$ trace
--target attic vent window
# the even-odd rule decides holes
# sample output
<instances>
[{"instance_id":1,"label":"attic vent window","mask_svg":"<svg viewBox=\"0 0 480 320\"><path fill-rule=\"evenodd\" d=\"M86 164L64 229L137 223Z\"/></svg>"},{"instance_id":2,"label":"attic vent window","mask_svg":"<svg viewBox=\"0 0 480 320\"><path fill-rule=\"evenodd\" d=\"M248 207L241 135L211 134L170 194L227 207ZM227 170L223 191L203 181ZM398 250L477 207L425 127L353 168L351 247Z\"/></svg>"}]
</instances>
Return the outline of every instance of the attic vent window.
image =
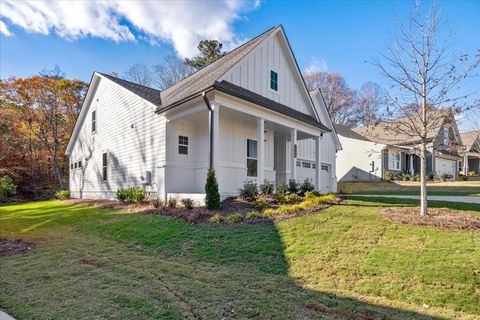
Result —
<instances>
[{"instance_id":1,"label":"attic vent window","mask_svg":"<svg viewBox=\"0 0 480 320\"><path fill-rule=\"evenodd\" d=\"M270 76L270 88L273 90L278 91L278 73L272 70L271 69Z\"/></svg>"}]
</instances>

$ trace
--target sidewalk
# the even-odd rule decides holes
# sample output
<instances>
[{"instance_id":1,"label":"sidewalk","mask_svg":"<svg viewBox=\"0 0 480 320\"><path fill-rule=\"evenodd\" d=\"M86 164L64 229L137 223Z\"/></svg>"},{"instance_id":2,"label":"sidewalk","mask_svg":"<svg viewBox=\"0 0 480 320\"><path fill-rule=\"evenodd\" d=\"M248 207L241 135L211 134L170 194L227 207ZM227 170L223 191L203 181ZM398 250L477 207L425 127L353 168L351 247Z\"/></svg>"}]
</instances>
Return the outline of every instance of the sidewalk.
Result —
<instances>
[{"instance_id":1,"label":"sidewalk","mask_svg":"<svg viewBox=\"0 0 480 320\"><path fill-rule=\"evenodd\" d=\"M480 197L472 196L442 196L428 195L427 198L428 201L441 201L456 202L467 203L480 204ZM420 200L420 196L416 195L375 195L367 194L369 195L363 194L340 194L340 196L349 197L373 197L378 198L380 197L384 198L388 198L409 199Z\"/></svg>"}]
</instances>

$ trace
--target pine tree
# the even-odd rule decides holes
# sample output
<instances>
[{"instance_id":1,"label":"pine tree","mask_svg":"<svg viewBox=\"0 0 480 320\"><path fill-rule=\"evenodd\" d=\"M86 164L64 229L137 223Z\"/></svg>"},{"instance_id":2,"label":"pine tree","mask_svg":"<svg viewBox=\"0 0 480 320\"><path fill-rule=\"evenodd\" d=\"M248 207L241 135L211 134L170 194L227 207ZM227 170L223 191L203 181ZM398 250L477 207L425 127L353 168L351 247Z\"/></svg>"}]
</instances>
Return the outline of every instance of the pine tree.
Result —
<instances>
[{"instance_id":1,"label":"pine tree","mask_svg":"<svg viewBox=\"0 0 480 320\"><path fill-rule=\"evenodd\" d=\"M206 200L205 198L206 205L208 209L219 209L220 207L220 196L218 188L218 183L215 175L215 171L213 169L209 169L207 174L206 185L205 183Z\"/></svg>"}]
</instances>

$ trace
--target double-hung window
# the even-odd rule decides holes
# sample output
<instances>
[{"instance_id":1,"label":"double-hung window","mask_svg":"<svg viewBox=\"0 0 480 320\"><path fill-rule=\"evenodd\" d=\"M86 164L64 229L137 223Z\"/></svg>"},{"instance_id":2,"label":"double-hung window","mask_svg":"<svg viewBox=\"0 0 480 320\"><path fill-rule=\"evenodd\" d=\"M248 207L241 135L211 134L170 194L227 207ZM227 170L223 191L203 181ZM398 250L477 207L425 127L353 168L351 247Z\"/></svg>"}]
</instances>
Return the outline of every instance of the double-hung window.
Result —
<instances>
[{"instance_id":1,"label":"double-hung window","mask_svg":"<svg viewBox=\"0 0 480 320\"><path fill-rule=\"evenodd\" d=\"M389 170L395 170L399 171L400 169L400 157L401 153L400 152L390 151L389 154Z\"/></svg>"},{"instance_id":2,"label":"double-hung window","mask_svg":"<svg viewBox=\"0 0 480 320\"><path fill-rule=\"evenodd\" d=\"M178 137L178 153L184 155L188 155L189 139L189 137L180 135Z\"/></svg>"},{"instance_id":3,"label":"double-hung window","mask_svg":"<svg viewBox=\"0 0 480 320\"><path fill-rule=\"evenodd\" d=\"M255 140L247 139L247 176L250 177L257 177L257 141Z\"/></svg>"},{"instance_id":4,"label":"double-hung window","mask_svg":"<svg viewBox=\"0 0 480 320\"><path fill-rule=\"evenodd\" d=\"M102 180L105 181L107 180L107 166L108 164L107 153L103 153L102 156Z\"/></svg>"},{"instance_id":5,"label":"double-hung window","mask_svg":"<svg viewBox=\"0 0 480 320\"><path fill-rule=\"evenodd\" d=\"M275 91L278 91L278 73L272 70L270 72L270 88Z\"/></svg>"},{"instance_id":6,"label":"double-hung window","mask_svg":"<svg viewBox=\"0 0 480 320\"><path fill-rule=\"evenodd\" d=\"M444 127L443 132L444 145L448 145L449 141L449 133L450 131L448 127Z\"/></svg>"}]
</instances>

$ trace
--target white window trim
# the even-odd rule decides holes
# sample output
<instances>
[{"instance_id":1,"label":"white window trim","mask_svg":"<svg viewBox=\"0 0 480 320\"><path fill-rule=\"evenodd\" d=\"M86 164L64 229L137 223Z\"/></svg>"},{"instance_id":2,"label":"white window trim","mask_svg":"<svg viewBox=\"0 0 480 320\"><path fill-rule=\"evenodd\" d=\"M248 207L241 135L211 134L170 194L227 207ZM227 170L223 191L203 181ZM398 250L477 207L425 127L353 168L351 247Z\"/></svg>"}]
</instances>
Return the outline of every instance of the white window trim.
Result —
<instances>
[{"instance_id":1,"label":"white window trim","mask_svg":"<svg viewBox=\"0 0 480 320\"><path fill-rule=\"evenodd\" d=\"M92 109L92 112L90 116L90 130L92 134L94 134L98 132L98 114L97 109L96 107ZM95 122L95 130L93 130L93 122ZM95 112L95 121L93 121L93 115Z\"/></svg>"},{"instance_id":2,"label":"white window trim","mask_svg":"<svg viewBox=\"0 0 480 320\"><path fill-rule=\"evenodd\" d=\"M246 147L246 156L247 174L247 178L256 178L258 177L258 142L256 139L252 139L248 138L246 140L247 149ZM249 159L257 161L257 175L255 176L249 176L248 173L248 161ZM254 141L257 143L257 157L254 157L248 156L248 142L249 140Z\"/></svg>"},{"instance_id":3,"label":"white window trim","mask_svg":"<svg viewBox=\"0 0 480 320\"><path fill-rule=\"evenodd\" d=\"M388 164L389 170L397 171L401 171L401 152L397 151L389 151L388 156ZM394 154L396 159L396 155L398 155L398 160L395 159L395 162L394 159ZM395 164L398 164L398 168L395 167Z\"/></svg>"},{"instance_id":4,"label":"white window trim","mask_svg":"<svg viewBox=\"0 0 480 320\"><path fill-rule=\"evenodd\" d=\"M176 147L177 155L183 157L189 157L191 152L190 153L191 149L190 147L191 145L191 136L183 133L178 133L176 142L177 146ZM183 144L180 144L180 136L185 137L188 139L188 143L187 145ZM184 154L180 153L179 148L181 146L186 146L187 148L187 154Z\"/></svg>"}]
</instances>

